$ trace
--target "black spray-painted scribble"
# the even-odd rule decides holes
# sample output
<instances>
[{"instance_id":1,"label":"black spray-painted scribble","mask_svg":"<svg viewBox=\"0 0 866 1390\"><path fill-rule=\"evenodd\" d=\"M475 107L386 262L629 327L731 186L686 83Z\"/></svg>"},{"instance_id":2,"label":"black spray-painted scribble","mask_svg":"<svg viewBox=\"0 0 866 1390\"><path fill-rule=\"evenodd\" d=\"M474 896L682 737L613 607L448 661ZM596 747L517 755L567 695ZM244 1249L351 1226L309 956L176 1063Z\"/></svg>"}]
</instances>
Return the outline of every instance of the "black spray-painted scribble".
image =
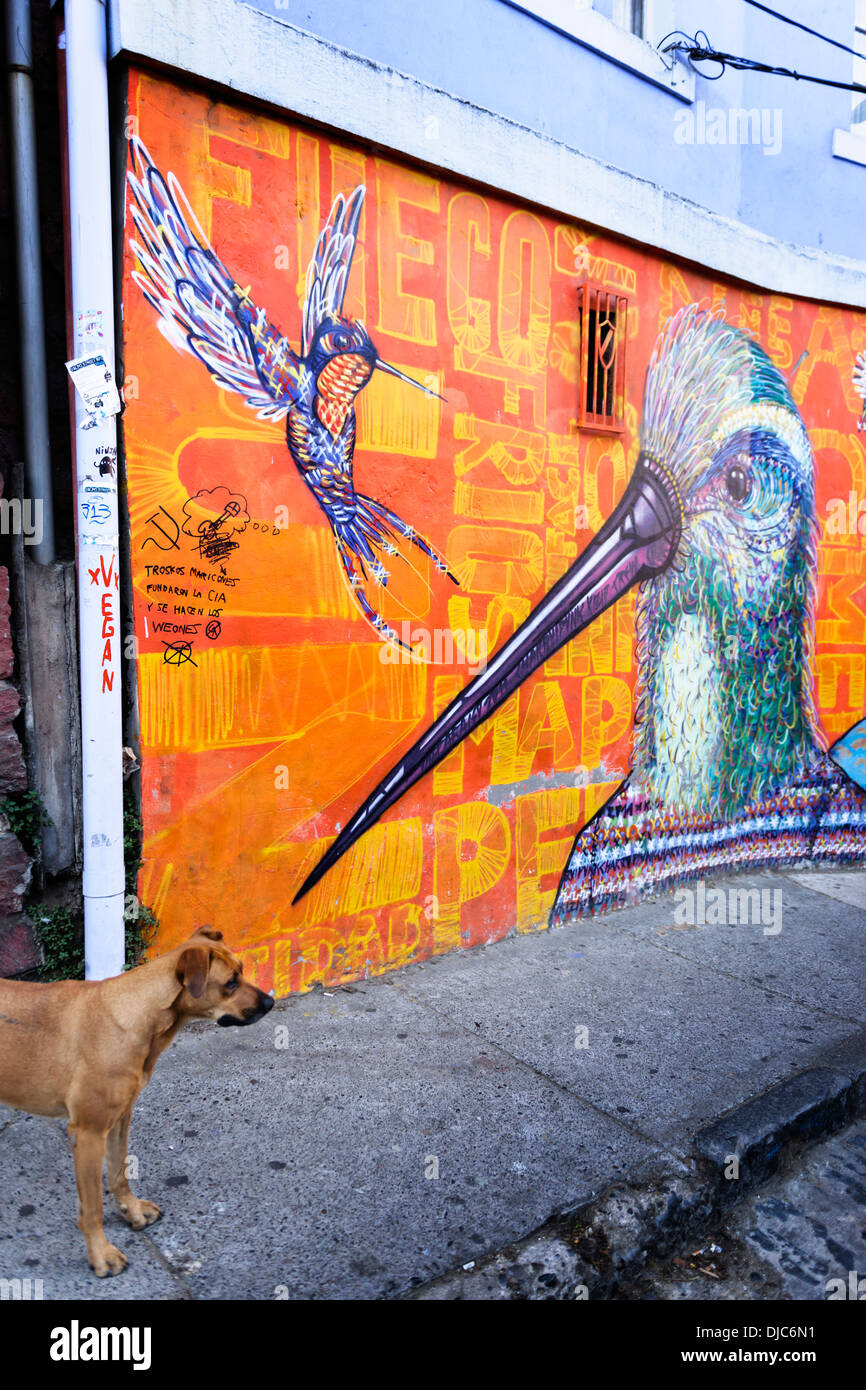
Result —
<instances>
[{"instance_id":1,"label":"black spray-painted scribble","mask_svg":"<svg viewBox=\"0 0 866 1390\"><path fill-rule=\"evenodd\" d=\"M246 499L241 494L231 494L226 487L221 486L210 490L203 489L185 503L183 508L184 520L182 529L184 534L194 539L198 553L202 561L212 562L225 560L238 548L239 542L237 538L242 535L250 520Z\"/></svg>"}]
</instances>

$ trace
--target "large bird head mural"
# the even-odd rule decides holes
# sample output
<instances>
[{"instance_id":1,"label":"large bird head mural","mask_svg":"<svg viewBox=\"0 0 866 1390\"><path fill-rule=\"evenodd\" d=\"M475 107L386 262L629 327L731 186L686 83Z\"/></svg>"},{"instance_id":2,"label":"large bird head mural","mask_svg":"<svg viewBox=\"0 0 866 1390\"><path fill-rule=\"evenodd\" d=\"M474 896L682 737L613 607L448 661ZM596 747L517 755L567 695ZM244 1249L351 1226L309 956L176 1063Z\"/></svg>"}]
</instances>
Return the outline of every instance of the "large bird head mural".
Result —
<instances>
[{"instance_id":1,"label":"large bird head mural","mask_svg":"<svg viewBox=\"0 0 866 1390\"><path fill-rule=\"evenodd\" d=\"M639 682L633 770L652 798L664 805L730 815L810 765L820 748L810 666L814 620L816 545L813 456L808 434L782 376L755 341L717 318L692 306L672 320L661 337L647 372L641 435L642 454L656 461L680 503L681 531L669 564L641 589L636 614Z\"/></svg>"},{"instance_id":2,"label":"large bird head mural","mask_svg":"<svg viewBox=\"0 0 866 1390\"><path fill-rule=\"evenodd\" d=\"M749 815L754 834L785 835L829 803L825 785L802 787L829 767L813 704L810 662L813 638L816 556L813 455L807 432L782 375L752 338L696 305L678 312L662 332L647 371L638 460L621 502L582 554L479 675L465 687L352 816L296 895L301 898L383 813L509 697L527 677L634 585L640 586L637 610L638 685L633 774L604 809L612 829L603 850L623 887L630 872L622 868L634 830L665 859ZM598 844L584 852L579 835L559 893L583 911L581 892L565 880L597 872ZM852 814L864 819L859 801Z\"/></svg>"}]
</instances>

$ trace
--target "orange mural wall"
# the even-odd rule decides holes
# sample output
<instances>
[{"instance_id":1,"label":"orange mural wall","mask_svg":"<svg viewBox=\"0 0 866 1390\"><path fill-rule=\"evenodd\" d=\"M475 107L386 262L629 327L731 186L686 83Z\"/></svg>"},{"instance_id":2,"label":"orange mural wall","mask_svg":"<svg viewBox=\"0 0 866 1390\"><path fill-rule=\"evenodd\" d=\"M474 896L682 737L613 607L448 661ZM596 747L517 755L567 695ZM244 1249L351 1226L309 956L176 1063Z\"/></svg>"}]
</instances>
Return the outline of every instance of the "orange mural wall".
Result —
<instances>
[{"instance_id":1,"label":"orange mural wall","mask_svg":"<svg viewBox=\"0 0 866 1390\"><path fill-rule=\"evenodd\" d=\"M814 676L819 716L831 741L863 717L866 668L866 558L861 534L828 532L830 502L866 495L866 466L851 375L856 353L866 349L866 314L729 284L592 229L419 170L352 143L133 71L128 80L128 133L138 135L156 168L178 181L205 237L236 281L299 352L307 270L336 195L367 187L343 312L364 324L380 356L428 391L376 370L355 399L354 485L428 541L434 558L401 533L385 556L388 584L377 584L368 564L353 588L323 508L288 452L285 420L261 419L239 393L219 388L205 363L166 339L139 282L129 216L123 264L124 444L128 486L141 742L144 855L138 893L161 922L156 950L170 948L204 922L223 928L259 985L282 994L381 972L430 955L545 926L575 834L612 793L629 769L635 692L634 591L542 665L498 711L416 785L294 906L291 901L322 852L385 773L562 575L621 497L638 455L638 425L645 373L659 330L681 306L699 302L751 334L785 375L816 450L820 540ZM627 300L623 423L615 430L580 428L578 295L587 282ZM384 642L359 604L359 592L416 654ZM228 509L224 548L208 551L201 537Z\"/></svg>"}]
</instances>

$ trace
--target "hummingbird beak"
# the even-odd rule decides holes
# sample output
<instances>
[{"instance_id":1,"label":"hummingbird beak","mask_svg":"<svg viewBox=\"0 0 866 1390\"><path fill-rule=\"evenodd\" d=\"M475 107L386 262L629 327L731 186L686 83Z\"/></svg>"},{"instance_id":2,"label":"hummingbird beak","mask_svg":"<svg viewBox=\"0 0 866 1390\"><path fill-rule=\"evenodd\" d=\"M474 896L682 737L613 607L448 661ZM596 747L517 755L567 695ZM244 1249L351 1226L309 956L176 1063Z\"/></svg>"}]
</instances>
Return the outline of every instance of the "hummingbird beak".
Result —
<instances>
[{"instance_id":1,"label":"hummingbird beak","mask_svg":"<svg viewBox=\"0 0 866 1390\"><path fill-rule=\"evenodd\" d=\"M296 894L297 903L388 808L489 716L542 664L635 585L661 572L674 556L681 536L682 512L677 488L663 464L642 453L622 500L581 555L490 662L450 704L386 777L347 823Z\"/></svg>"},{"instance_id":2,"label":"hummingbird beak","mask_svg":"<svg viewBox=\"0 0 866 1390\"><path fill-rule=\"evenodd\" d=\"M444 402L445 398L426 386L401 372L393 366L385 362L381 359L377 358L375 364L376 369L395 377L415 387L428 395Z\"/></svg>"}]
</instances>

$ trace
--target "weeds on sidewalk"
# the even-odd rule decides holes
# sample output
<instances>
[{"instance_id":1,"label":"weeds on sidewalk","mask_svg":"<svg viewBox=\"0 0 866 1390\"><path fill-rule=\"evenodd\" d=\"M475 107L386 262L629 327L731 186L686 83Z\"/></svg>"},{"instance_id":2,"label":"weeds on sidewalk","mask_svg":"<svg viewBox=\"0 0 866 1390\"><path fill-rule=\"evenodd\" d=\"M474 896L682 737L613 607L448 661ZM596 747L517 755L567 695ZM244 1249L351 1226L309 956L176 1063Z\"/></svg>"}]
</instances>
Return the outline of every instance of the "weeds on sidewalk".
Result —
<instances>
[{"instance_id":1,"label":"weeds on sidewalk","mask_svg":"<svg viewBox=\"0 0 866 1390\"><path fill-rule=\"evenodd\" d=\"M43 964L39 977L46 981L83 978L85 969L83 906L70 907L57 903L42 902L29 905L26 910L34 924L37 939L43 955ZM136 890L138 873L142 862L142 824L136 800L128 787L124 791L124 833L123 838L125 881L124 917L125 939L125 970L131 969L143 962L157 930L158 921L152 910L139 901ZM32 793L35 818L36 804L43 812L37 793ZM48 823L46 818L36 824Z\"/></svg>"}]
</instances>

